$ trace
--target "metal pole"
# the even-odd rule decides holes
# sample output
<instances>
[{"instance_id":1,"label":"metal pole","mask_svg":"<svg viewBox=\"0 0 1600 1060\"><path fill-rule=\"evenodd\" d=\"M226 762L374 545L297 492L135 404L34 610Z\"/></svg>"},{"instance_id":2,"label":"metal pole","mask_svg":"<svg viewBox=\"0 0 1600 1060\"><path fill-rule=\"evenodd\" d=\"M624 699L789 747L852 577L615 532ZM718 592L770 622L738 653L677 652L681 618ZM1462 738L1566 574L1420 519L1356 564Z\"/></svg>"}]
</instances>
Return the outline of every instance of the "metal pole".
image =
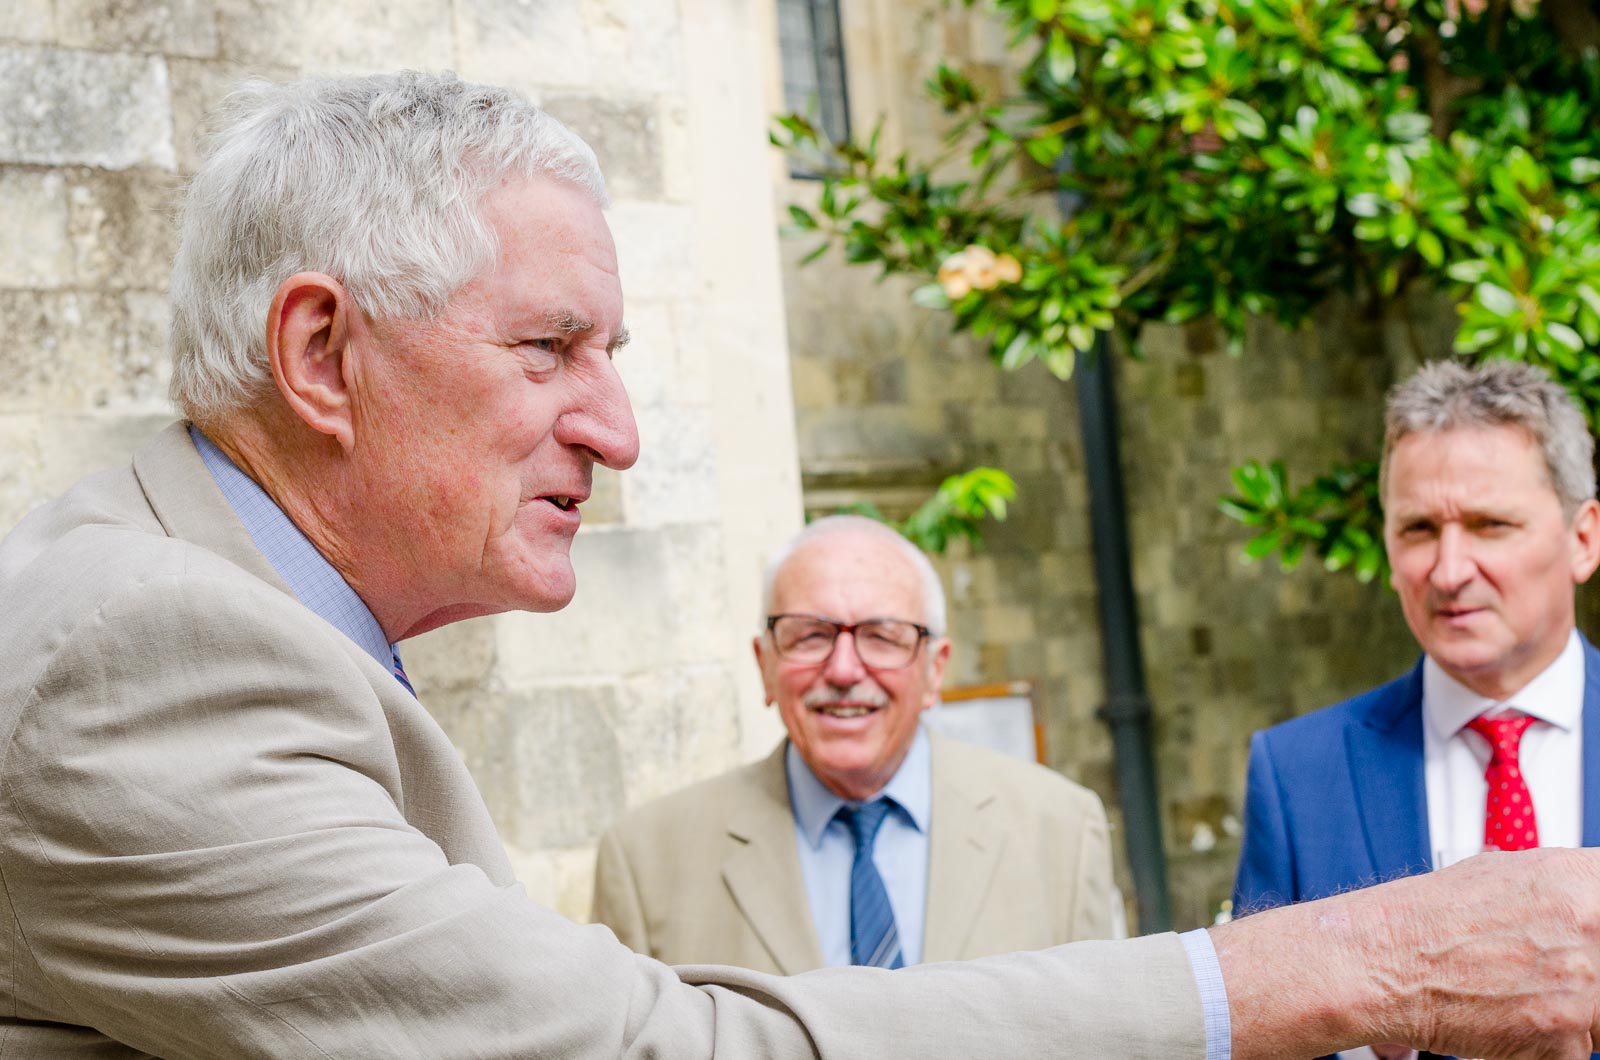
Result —
<instances>
[{"instance_id":1,"label":"metal pole","mask_svg":"<svg viewBox=\"0 0 1600 1060\"><path fill-rule=\"evenodd\" d=\"M1165 854L1161 833L1161 812L1154 771L1151 730L1152 707L1146 691L1136 600L1132 583L1125 499L1121 470L1113 371L1107 339L1103 332L1090 354L1079 359L1075 378L1090 497L1090 515L1107 700L1095 713L1111 728L1118 789L1123 810L1126 851L1135 887L1140 933L1170 930L1171 920Z\"/></svg>"}]
</instances>

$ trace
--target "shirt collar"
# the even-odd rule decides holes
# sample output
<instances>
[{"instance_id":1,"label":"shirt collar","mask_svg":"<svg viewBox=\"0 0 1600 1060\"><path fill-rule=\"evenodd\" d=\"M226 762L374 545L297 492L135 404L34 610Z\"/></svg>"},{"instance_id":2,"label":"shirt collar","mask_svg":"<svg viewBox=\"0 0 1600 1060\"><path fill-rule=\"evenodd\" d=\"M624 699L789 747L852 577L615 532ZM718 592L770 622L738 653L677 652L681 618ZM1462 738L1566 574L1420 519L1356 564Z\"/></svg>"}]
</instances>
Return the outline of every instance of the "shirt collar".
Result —
<instances>
[{"instance_id":1,"label":"shirt collar","mask_svg":"<svg viewBox=\"0 0 1600 1060\"><path fill-rule=\"evenodd\" d=\"M1497 701L1476 693L1449 675L1431 657L1425 658L1423 670L1423 696L1424 714L1434 734L1442 740L1450 739L1476 717L1509 707L1566 731L1573 731L1581 718L1585 675L1583 652L1578 633L1573 629L1563 650L1551 664L1521 689L1503 701Z\"/></svg>"},{"instance_id":2,"label":"shirt collar","mask_svg":"<svg viewBox=\"0 0 1600 1060\"><path fill-rule=\"evenodd\" d=\"M830 790L818 779L790 740L785 755L791 807L802 833L813 848L820 847L824 831L842 805L861 805L842 798ZM892 798L916 829L927 835L931 816L931 753L928 733L919 724L910 748L896 773L877 795Z\"/></svg>"},{"instance_id":3,"label":"shirt collar","mask_svg":"<svg viewBox=\"0 0 1600 1060\"><path fill-rule=\"evenodd\" d=\"M392 670L398 661L397 649L385 639L381 626L358 595L272 499L269 495L193 424L188 432L208 471L257 546L302 604L336 627L387 670Z\"/></svg>"}]
</instances>

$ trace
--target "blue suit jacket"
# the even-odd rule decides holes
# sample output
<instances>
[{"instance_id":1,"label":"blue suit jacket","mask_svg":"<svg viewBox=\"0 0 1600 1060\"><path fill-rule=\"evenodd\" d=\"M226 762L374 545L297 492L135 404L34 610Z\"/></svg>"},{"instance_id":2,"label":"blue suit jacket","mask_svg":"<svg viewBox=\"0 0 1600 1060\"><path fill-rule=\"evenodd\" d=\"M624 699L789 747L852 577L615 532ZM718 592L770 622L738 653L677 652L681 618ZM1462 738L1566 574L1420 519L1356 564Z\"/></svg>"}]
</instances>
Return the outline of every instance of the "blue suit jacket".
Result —
<instances>
[{"instance_id":1,"label":"blue suit jacket","mask_svg":"<svg viewBox=\"0 0 1600 1060\"><path fill-rule=\"evenodd\" d=\"M1253 735L1249 758L1244 839L1234 892L1234 909L1241 914L1277 905L1312 899L1430 870L1432 858L1424 777L1421 661L1406 676L1336 705L1276 725ZM1600 846L1600 653L1584 638L1585 683L1582 722L1581 831L1583 846Z\"/></svg>"}]
</instances>

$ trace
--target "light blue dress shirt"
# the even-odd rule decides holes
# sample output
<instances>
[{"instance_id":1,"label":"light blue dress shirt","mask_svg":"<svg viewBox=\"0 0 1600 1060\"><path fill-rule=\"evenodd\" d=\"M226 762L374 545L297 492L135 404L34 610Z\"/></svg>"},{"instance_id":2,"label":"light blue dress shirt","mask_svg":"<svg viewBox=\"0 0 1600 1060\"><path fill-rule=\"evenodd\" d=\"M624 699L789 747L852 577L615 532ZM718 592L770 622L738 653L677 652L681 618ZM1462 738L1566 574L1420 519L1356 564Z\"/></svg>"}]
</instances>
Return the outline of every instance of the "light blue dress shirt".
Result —
<instances>
[{"instance_id":1,"label":"light blue dress shirt","mask_svg":"<svg viewBox=\"0 0 1600 1060\"><path fill-rule=\"evenodd\" d=\"M352 588L256 482L243 472L196 427L189 427L190 436L213 479L259 549L302 604L333 625L388 670L400 663L397 646L387 641L374 615ZM788 784L802 871L825 963L829 966L850 965L849 913L850 871L855 847L848 828L833 816L846 802L821 784L790 743L786 753ZM893 907L906 966L921 962L927 891L929 830L931 818L931 754L927 732L920 727L904 762L884 790L900 807L887 817L874 844L874 858ZM1231 1060L1231 1037L1225 989L1210 936L1203 929L1181 935L1199 986L1205 1017L1207 1060Z\"/></svg>"},{"instance_id":2,"label":"light blue dress shirt","mask_svg":"<svg viewBox=\"0 0 1600 1060\"><path fill-rule=\"evenodd\" d=\"M399 659L396 646L387 641L377 620L353 589L257 483L243 472L196 427L190 426L189 434L208 470L257 547L304 606L332 624L388 670L393 670Z\"/></svg>"},{"instance_id":3,"label":"light blue dress shirt","mask_svg":"<svg viewBox=\"0 0 1600 1060\"><path fill-rule=\"evenodd\" d=\"M800 864L824 964L831 967L851 965L850 924L850 874L855 851L850 829L834 816L843 805L854 805L823 786L790 742L785 759ZM890 796L898 806L885 819L873 845L873 860L883 880L893 910L905 966L920 963L922 958L929 861L929 830L931 815L931 754L927 732L919 727L904 761L880 794Z\"/></svg>"}]
</instances>

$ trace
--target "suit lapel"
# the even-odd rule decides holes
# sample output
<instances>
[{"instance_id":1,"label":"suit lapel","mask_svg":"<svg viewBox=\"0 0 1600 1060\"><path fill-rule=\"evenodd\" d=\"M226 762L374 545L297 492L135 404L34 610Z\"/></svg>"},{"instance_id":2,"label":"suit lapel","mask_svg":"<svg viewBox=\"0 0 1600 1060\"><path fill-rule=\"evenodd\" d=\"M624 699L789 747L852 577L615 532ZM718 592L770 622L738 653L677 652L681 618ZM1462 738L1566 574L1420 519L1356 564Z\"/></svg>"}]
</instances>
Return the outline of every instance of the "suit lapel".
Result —
<instances>
[{"instance_id":1,"label":"suit lapel","mask_svg":"<svg viewBox=\"0 0 1600 1060\"><path fill-rule=\"evenodd\" d=\"M189 541L227 560L290 596L294 595L256 545L212 477L188 435L187 424L180 422L168 426L154 439L134 454L133 470L158 521L169 536Z\"/></svg>"},{"instance_id":2,"label":"suit lapel","mask_svg":"<svg viewBox=\"0 0 1600 1060\"><path fill-rule=\"evenodd\" d=\"M1586 847L1600 846L1600 652L1585 638L1580 635L1584 653L1585 676L1581 728L1582 763L1580 769L1581 813L1581 844Z\"/></svg>"},{"instance_id":3,"label":"suit lapel","mask_svg":"<svg viewBox=\"0 0 1600 1060\"><path fill-rule=\"evenodd\" d=\"M1389 694L1378 697L1345 732L1349 769L1356 796L1357 810L1376 877L1381 880L1427 868L1432 864L1423 762L1422 669L1420 661L1406 680L1397 683Z\"/></svg>"},{"instance_id":4,"label":"suit lapel","mask_svg":"<svg viewBox=\"0 0 1600 1060\"><path fill-rule=\"evenodd\" d=\"M728 829L733 848L722 865L722 876L739 910L772 957L780 972L787 975L820 967L823 963L800 867L784 765L786 741L756 769L756 784L749 800L735 811Z\"/></svg>"},{"instance_id":5,"label":"suit lapel","mask_svg":"<svg viewBox=\"0 0 1600 1060\"><path fill-rule=\"evenodd\" d=\"M984 903L1005 846L1006 834L1003 825L992 819L993 792L967 787L973 782L948 762L948 742L932 733L932 803L927 902L924 931L923 961L934 962L961 959Z\"/></svg>"}]
</instances>

